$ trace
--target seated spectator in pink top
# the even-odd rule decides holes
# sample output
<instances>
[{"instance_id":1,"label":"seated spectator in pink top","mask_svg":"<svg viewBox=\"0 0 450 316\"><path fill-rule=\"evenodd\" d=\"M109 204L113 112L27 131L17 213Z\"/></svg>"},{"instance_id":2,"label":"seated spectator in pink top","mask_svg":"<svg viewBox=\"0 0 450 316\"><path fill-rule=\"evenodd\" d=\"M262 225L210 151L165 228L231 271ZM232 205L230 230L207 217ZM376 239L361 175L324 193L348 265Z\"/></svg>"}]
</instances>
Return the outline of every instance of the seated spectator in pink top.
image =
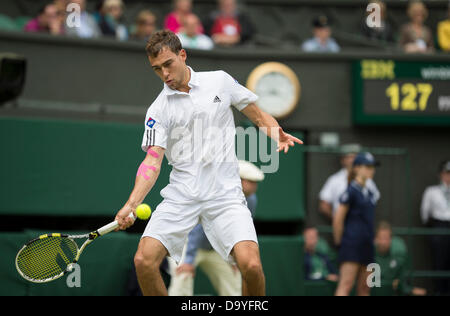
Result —
<instances>
[{"instance_id":1,"label":"seated spectator in pink top","mask_svg":"<svg viewBox=\"0 0 450 316\"><path fill-rule=\"evenodd\" d=\"M187 16L192 13L192 0L174 0L174 10L166 16L164 23L164 29L168 29L175 33L183 32L183 19ZM198 33L203 33L203 27L200 23Z\"/></svg>"},{"instance_id":2,"label":"seated spectator in pink top","mask_svg":"<svg viewBox=\"0 0 450 316\"><path fill-rule=\"evenodd\" d=\"M40 32L47 33L55 35L63 34L63 26L62 21L59 16L58 8L53 4L48 4L41 9L38 16L27 23L24 28L24 31L29 32Z\"/></svg>"}]
</instances>

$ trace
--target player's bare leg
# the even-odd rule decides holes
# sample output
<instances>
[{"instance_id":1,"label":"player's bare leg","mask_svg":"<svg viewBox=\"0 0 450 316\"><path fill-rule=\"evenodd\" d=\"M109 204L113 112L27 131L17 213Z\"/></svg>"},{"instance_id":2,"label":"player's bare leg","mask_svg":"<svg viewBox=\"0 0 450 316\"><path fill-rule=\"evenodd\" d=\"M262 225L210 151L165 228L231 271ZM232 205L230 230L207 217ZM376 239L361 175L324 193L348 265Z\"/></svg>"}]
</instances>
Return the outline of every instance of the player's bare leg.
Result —
<instances>
[{"instance_id":1,"label":"player's bare leg","mask_svg":"<svg viewBox=\"0 0 450 316\"><path fill-rule=\"evenodd\" d=\"M160 272L160 266L163 260L166 256L168 254L166 249L159 240L149 237L143 237L140 242L136 253L134 259L138 281L143 295L146 296L167 296L168 294Z\"/></svg>"},{"instance_id":2,"label":"player's bare leg","mask_svg":"<svg viewBox=\"0 0 450 316\"><path fill-rule=\"evenodd\" d=\"M339 281L338 285L336 289L335 296L346 296L350 295L350 293L354 285L360 268L360 264L353 262L345 262L341 264L340 268Z\"/></svg>"},{"instance_id":3,"label":"player's bare leg","mask_svg":"<svg viewBox=\"0 0 450 316\"><path fill-rule=\"evenodd\" d=\"M243 282L242 287L244 297L245 296L265 296L265 278L260 258L258 245L252 241L242 241L233 246L232 254L235 259L241 273Z\"/></svg>"},{"instance_id":4,"label":"player's bare leg","mask_svg":"<svg viewBox=\"0 0 450 316\"><path fill-rule=\"evenodd\" d=\"M370 296L370 289L368 285L367 284L367 280L369 277L371 272L367 270L367 266L361 266L359 272L359 274L357 280L357 295L360 296Z\"/></svg>"},{"instance_id":5,"label":"player's bare leg","mask_svg":"<svg viewBox=\"0 0 450 316\"><path fill-rule=\"evenodd\" d=\"M248 291L247 288L246 283L243 277L242 278L242 295L247 296Z\"/></svg>"}]
</instances>

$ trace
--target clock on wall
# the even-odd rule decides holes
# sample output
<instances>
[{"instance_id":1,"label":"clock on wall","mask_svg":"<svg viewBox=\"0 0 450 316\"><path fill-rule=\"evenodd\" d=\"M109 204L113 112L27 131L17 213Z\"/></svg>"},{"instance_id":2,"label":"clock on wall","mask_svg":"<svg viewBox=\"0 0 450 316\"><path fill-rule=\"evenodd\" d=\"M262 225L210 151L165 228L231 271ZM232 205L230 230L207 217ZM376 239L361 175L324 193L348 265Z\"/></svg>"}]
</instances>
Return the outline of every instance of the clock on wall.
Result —
<instances>
[{"instance_id":1,"label":"clock on wall","mask_svg":"<svg viewBox=\"0 0 450 316\"><path fill-rule=\"evenodd\" d=\"M298 104L301 92L301 85L295 73L287 66L278 62L267 62L256 67L250 74L247 81L247 88L257 94L259 98L256 104L263 110L278 119L284 118L288 116L294 111Z\"/></svg>"}]
</instances>

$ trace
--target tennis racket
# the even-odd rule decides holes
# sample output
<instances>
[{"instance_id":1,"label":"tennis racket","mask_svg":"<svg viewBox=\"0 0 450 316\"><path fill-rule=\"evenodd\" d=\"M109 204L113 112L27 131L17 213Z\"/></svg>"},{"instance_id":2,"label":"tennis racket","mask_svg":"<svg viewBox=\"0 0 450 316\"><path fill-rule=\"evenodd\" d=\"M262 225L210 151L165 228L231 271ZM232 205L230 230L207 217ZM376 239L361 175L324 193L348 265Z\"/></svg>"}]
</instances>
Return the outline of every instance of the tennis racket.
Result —
<instances>
[{"instance_id":1,"label":"tennis racket","mask_svg":"<svg viewBox=\"0 0 450 316\"><path fill-rule=\"evenodd\" d=\"M71 271L73 264L77 263L81 254L87 246L99 237L105 235L118 228L118 222L114 221L88 234L80 235L69 235L57 233L47 234L42 235L26 243L17 254L15 261L16 268L19 274L26 280L36 283L43 283L52 281L61 277L66 273ZM80 249L74 239L86 239ZM131 212L129 217L135 220L134 214Z\"/></svg>"}]
</instances>

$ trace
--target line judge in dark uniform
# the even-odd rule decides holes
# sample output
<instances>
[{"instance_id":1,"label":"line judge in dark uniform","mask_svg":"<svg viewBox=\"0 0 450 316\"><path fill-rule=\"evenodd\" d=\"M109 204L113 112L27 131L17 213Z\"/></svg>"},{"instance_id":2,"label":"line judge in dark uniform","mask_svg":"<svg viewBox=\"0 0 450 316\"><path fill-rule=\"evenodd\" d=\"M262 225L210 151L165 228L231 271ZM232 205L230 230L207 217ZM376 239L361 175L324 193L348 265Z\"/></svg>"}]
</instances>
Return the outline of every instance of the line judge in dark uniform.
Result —
<instances>
[{"instance_id":1,"label":"line judge in dark uniform","mask_svg":"<svg viewBox=\"0 0 450 316\"><path fill-rule=\"evenodd\" d=\"M367 278L370 272L367 272L367 266L372 263L375 263L374 233L375 209L379 196L378 192L373 190L366 185L368 180L373 178L375 171L375 166L379 164L374 159L373 155L367 152L364 152L357 155L353 163L352 169L349 173L349 184L346 191L342 195L340 199L340 203L333 219L333 235L336 245L339 246L339 253L338 257L340 265L339 272L339 282L335 294L338 296L345 296L349 295L356 281L356 291L358 296L366 296L370 295L370 289L367 284Z\"/></svg>"}]
</instances>

